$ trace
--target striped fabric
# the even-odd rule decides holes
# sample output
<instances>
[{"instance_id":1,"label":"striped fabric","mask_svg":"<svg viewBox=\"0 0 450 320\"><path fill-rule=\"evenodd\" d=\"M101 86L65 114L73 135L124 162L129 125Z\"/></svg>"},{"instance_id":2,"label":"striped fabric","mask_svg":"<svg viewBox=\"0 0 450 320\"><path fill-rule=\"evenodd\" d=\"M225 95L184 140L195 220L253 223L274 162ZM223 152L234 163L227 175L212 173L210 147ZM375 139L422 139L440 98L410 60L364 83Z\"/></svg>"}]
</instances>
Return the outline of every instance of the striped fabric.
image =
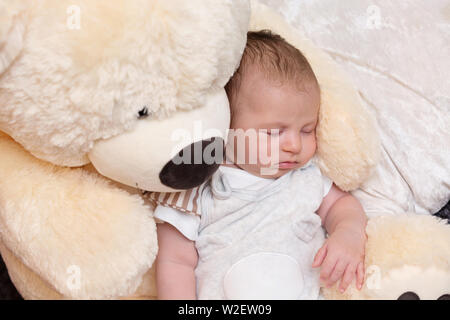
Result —
<instances>
[{"instance_id":1,"label":"striped fabric","mask_svg":"<svg viewBox=\"0 0 450 320\"><path fill-rule=\"evenodd\" d=\"M148 199L156 205L160 205L172 208L186 213L195 215L200 216L200 198L199 198L201 186L192 189L180 192L167 193L155 192L149 194Z\"/></svg>"}]
</instances>

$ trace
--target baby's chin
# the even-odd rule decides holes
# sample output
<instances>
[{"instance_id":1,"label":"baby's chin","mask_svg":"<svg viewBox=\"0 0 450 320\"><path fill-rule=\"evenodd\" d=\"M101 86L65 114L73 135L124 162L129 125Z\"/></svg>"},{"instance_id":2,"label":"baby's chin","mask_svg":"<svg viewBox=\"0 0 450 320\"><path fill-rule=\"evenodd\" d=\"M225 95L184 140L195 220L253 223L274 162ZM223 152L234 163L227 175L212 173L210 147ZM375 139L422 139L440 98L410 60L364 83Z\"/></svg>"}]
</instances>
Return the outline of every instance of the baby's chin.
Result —
<instances>
[{"instance_id":1,"label":"baby's chin","mask_svg":"<svg viewBox=\"0 0 450 320\"><path fill-rule=\"evenodd\" d=\"M275 179L280 177L292 171L301 167L300 165L296 166L287 168L273 167L267 168L263 167L259 168L259 172L256 173L256 175L261 176L259 177L270 179Z\"/></svg>"},{"instance_id":2,"label":"baby's chin","mask_svg":"<svg viewBox=\"0 0 450 320\"><path fill-rule=\"evenodd\" d=\"M271 179L276 179L294 170L301 168L302 164L298 163L292 166L281 166L277 165L269 166L251 165L245 164L238 164L240 165L234 164L230 166L232 166L246 171L251 174L262 178Z\"/></svg>"}]
</instances>

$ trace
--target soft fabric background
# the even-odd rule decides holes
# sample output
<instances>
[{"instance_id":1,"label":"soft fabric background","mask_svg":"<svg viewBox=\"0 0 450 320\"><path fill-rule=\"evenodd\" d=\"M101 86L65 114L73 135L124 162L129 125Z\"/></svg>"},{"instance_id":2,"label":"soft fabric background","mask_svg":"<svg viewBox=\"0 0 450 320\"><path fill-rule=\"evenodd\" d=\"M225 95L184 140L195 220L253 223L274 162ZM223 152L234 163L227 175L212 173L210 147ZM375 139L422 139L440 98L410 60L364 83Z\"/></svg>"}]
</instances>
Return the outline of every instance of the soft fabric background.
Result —
<instances>
[{"instance_id":1,"label":"soft fabric background","mask_svg":"<svg viewBox=\"0 0 450 320\"><path fill-rule=\"evenodd\" d=\"M447 128L450 121L450 82L449 78L450 62L450 0L369 1L365 0L260 0L283 14L290 23L301 30L318 46L326 51L347 71L357 87L366 106L378 121L383 147L383 157L372 178L355 194L362 200L369 215L377 215L385 212L394 214L410 211L421 213L437 212L448 201L450 192L450 133ZM13 299L19 297L8 279L6 271L0 259L0 299Z\"/></svg>"},{"instance_id":2,"label":"soft fabric background","mask_svg":"<svg viewBox=\"0 0 450 320\"><path fill-rule=\"evenodd\" d=\"M359 0L262 0L262 2L275 8L294 26L300 29L318 46L324 50L347 71L357 87L366 106L377 119L383 146L382 160L371 179L355 194L362 202L369 216L386 213L395 214L411 211L423 214L436 212L448 202L450 193L450 85L450 0L375 1Z\"/></svg>"}]
</instances>

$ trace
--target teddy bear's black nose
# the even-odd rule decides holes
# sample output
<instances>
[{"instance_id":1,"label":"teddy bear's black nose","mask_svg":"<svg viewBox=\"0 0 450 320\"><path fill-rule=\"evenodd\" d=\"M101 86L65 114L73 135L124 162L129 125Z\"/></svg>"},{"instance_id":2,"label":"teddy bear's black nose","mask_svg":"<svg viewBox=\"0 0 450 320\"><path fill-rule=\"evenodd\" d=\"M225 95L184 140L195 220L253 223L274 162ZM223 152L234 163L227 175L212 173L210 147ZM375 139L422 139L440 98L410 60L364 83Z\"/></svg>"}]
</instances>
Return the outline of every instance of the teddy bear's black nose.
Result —
<instances>
[{"instance_id":1,"label":"teddy bear's black nose","mask_svg":"<svg viewBox=\"0 0 450 320\"><path fill-rule=\"evenodd\" d=\"M168 187L179 190L188 189L198 186L205 181L216 171L223 160L224 150L224 139L217 137L196 142L184 148L164 166L159 175L161 182Z\"/></svg>"}]
</instances>

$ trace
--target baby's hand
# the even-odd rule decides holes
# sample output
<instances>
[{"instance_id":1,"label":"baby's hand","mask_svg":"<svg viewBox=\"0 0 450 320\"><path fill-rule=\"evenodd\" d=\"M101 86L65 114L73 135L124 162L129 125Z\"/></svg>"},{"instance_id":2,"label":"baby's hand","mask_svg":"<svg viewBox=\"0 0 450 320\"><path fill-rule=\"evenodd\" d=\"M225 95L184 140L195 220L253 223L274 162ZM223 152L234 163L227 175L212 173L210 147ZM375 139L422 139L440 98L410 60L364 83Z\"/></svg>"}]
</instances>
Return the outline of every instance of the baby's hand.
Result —
<instances>
[{"instance_id":1,"label":"baby's hand","mask_svg":"<svg viewBox=\"0 0 450 320\"><path fill-rule=\"evenodd\" d=\"M356 274L356 284L359 291L362 287L364 279L364 254L366 239L365 231L355 231L354 229L342 227L335 230L328 238L323 246L318 251L314 259L312 267L315 268L321 266L320 279L322 283L329 287L333 285L337 280L341 279L339 290L343 293L353 280Z\"/></svg>"}]
</instances>

